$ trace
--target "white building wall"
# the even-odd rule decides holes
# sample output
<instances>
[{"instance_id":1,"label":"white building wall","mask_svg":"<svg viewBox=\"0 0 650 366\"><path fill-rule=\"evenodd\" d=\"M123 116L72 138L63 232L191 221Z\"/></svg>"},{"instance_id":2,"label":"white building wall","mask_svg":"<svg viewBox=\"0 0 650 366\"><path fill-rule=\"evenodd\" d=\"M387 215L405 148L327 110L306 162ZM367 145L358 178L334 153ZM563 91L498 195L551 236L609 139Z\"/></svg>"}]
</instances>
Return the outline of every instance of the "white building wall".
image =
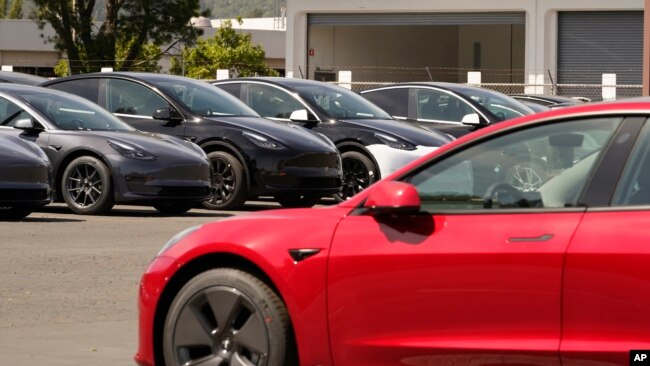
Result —
<instances>
[{"instance_id":1,"label":"white building wall","mask_svg":"<svg viewBox=\"0 0 650 366\"><path fill-rule=\"evenodd\" d=\"M525 79L544 77L550 69L555 78L557 52L557 14L561 11L643 11L644 0L495 0L491 1L479 0L458 0L453 2L446 0L327 0L287 0L286 70L291 72L298 78L306 69L308 51L307 46L307 15L319 13L381 13L454 12L526 12L525 52L524 71L529 76Z\"/></svg>"}]
</instances>

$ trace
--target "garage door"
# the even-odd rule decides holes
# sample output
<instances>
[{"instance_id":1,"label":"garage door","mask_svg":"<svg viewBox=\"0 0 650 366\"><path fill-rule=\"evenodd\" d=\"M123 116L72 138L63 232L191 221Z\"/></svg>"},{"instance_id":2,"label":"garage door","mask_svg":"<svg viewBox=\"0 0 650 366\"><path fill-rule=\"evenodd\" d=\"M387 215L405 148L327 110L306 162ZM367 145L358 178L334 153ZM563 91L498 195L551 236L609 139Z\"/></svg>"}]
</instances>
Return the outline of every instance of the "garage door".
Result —
<instances>
[{"instance_id":1,"label":"garage door","mask_svg":"<svg viewBox=\"0 0 650 366\"><path fill-rule=\"evenodd\" d=\"M558 83L563 84L602 84L602 73L617 73L617 84L642 84L643 28L643 11L622 11L620 12L559 12L558 47ZM641 93L639 88L626 93ZM619 95L627 91L620 89Z\"/></svg>"}]
</instances>

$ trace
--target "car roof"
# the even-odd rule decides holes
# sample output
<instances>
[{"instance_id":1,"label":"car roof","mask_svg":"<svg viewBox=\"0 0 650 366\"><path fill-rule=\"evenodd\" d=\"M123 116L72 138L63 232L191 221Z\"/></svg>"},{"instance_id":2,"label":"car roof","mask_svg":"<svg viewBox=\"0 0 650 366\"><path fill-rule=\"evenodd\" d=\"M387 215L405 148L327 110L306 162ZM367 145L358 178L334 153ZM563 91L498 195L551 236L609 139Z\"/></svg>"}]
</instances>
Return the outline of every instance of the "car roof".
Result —
<instances>
[{"instance_id":1,"label":"car roof","mask_svg":"<svg viewBox=\"0 0 650 366\"><path fill-rule=\"evenodd\" d=\"M151 82L165 80L174 80L172 79L185 80L189 79L191 80L200 81L201 80L176 75L142 72L123 72L120 71L116 72L100 72L81 74L74 75L46 81L40 85L46 86L60 82L70 80L106 77L111 77L122 78L147 82Z\"/></svg>"},{"instance_id":2,"label":"car roof","mask_svg":"<svg viewBox=\"0 0 650 366\"><path fill-rule=\"evenodd\" d=\"M294 88L299 86L314 85L322 85L324 82L314 80L293 78L279 77L247 77L245 78L227 79L214 82L216 84L220 83L235 82L247 82L251 81L264 82L279 85L285 86L290 88Z\"/></svg>"},{"instance_id":3,"label":"car roof","mask_svg":"<svg viewBox=\"0 0 650 366\"><path fill-rule=\"evenodd\" d=\"M386 88L401 87L434 87L453 91L460 92L474 90L478 90L485 91L483 90L494 91L492 90L466 84L446 82L405 82L369 88L360 92L363 93L370 90L374 90Z\"/></svg>"},{"instance_id":4,"label":"car roof","mask_svg":"<svg viewBox=\"0 0 650 366\"><path fill-rule=\"evenodd\" d=\"M45 81L49 80L43 77L25 73L6 71L0 71L0 81L11 83L15 83L27 85L38 85Z\"/></svg>"}]
</instances>

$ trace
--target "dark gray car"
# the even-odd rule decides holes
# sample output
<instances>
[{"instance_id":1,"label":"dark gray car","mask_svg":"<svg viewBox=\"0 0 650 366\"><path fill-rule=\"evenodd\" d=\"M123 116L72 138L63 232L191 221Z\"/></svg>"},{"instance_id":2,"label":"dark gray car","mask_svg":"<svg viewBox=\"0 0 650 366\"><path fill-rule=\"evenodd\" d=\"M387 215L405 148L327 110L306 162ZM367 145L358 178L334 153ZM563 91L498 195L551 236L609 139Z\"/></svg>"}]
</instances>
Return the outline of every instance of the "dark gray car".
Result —
<instances>
[{"instance_id":1,"label":"dark gray car","mask_svg":"<svg viewBox=\"0 0 650 366\"><path fill-rule=\"evenodd\" d=\"M5 135L0 135L0 220L9 219L20 219L30 214L34 209L50 202L51 188L50 184L52 167L45 153L32 143L13 136Z\"/></svg>"},{"instance_id":2,"label":"dark gray car","mask_svg":"<svg viewBox=\"0 0 650 366\"><path fill-rule=\"evenodd\" d=\"M187 211L196 203L208 199L211 186L210 165L204 152L196 145L175 137L143 132L134 129L95 104L74 95L37 87L9 84L0 84L0 133L16 135L25 140L34 142L47 154L53 166L55 198L64 200L74 212L82 214L97 214L107 212L116 203L144 204L153 206L162 213L175 214Z\"/></svg>"}]
</instances>

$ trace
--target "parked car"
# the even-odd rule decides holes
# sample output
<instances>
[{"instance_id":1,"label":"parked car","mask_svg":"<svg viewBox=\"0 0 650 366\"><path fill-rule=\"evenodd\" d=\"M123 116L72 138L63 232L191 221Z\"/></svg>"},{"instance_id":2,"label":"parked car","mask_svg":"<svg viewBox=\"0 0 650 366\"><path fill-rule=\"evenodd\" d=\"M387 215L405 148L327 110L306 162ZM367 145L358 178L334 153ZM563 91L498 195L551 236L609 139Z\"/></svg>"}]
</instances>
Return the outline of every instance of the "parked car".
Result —
<instances>
[{"instance_id":1,"label":"parked car","mask_svg":"<svg viewBox=\"0 0 650 366\"><path fill-rule=\"evenodd\" d=\"M443 145L451 140L448 136L391 119L388 114L347 89L318 81L287 78L267 78L245 78L219 81L214 83L217 88L227 91L244 102L261 115L273 120L291 123L305 127L328 137L336 146L340 152L343 163L343 189L335 196L339 201L351 197L382 177L388 175L413 160Z\"/></svg>"},{"instance_id":2,"label":"parked car","mask_svg":"<svg viewBox=\"0 0 650 366\"><path fill-rule=\"evenodd\" d=\"M56 198L64 200L70 209L79 214L99 214L107 212L116 203L150 204L162 213L173 214L185 212L195 204L210 196L210 164L202 150L192 143L173 137L137 131L98 106L82 98L69 94L43 88L12 84L0 84L0 133L14 135L37 144L47 155L52 163Z\"/></svg>"},{"instance_id":3,"label":"parked car","mask_svg":"<svg viewBox=\"0 0 650 366\"><path fill-rule=\"evenodd\" d=\"M37 145L13 136L0 134L0 220L16 220L28 216L33 210L50 202L51 190L51 165L46 155Z\"/></svg>"},{"instance_id":4,"label":"parked car","mask_svg":"<svg viewBox=\"0 0 650 366\"><path fill-rule=\"evenodd\" d=\"M561 108L574 105L581 104L585 102L590 102L591 100L582 97L574 98L554 95L534 94L510 94L510 98L511 97L529 106L532 104L539 105L552 109Z\"/></svg>"},{"instance_id":5,"label":"parked car","mask_svg":"<svg viewBox=\"0 0 650 366\"><path fill-rule=\"evenodd\" d=\"M459 137L473 131L495 123L534 113L532 109L513 99L501 93L491 90L463 84L436 82L422 82L420 83L403 83L369 89L359 92L362 96L380 107L397 119L424 124L443 132Z\"/></svg>"},{"instance_id":6,"label":"parked car","mask_svg":"<svg viewBox=\"0 0 650 366\"><path fill-rule=\"evenodd\" d=\"M78 75L46 82L43 86L77 94L99 104L129 124L141 130L172 135L193 141L206 152L213 166L213 190L210 199L203 203L205 207L212 209L234 209L242 206L246 200L265 195L274 196L279 203L288 207L308 207L317 203L321 197L337 193L341 187L341 162L337 151L330 141L305 129L283 123L266 120L238 100L202 81L177 76L148 73L119 73L115 72Z\"/></svg>"},{"instance_id":7,"label":"parked car","mask_svg":"<svg viewBox=\"0 0 650 366\"><path fill-rule=\"evenodd\" d=\"M4 71L0 71L0 83L12 83L36 86L48 80L48 79L40 76L24 73L18 72Z\"/></svg>"},{"instance_id":8,"label":"parked car","mask_svg":"<svg viewBox=\"0 0 650 366\"><path fill-rule=\"evenodd\" d=\"M500 123L459 139L400 170L340 205L324 208L260 212L187 229L165 244L142 278L139 288L139 347L135 360L141 365L239 364L254 365L441 365L445 364L629 365L630 349L647 349L650 342L650 265L649 226L650 210L650 102L634 101L563 109ZM504 149L523 143L540 146L538 158L555 162L546 182L536 190L516 190L500 174L498 157Z\"/></svg>"}]
</instances>

